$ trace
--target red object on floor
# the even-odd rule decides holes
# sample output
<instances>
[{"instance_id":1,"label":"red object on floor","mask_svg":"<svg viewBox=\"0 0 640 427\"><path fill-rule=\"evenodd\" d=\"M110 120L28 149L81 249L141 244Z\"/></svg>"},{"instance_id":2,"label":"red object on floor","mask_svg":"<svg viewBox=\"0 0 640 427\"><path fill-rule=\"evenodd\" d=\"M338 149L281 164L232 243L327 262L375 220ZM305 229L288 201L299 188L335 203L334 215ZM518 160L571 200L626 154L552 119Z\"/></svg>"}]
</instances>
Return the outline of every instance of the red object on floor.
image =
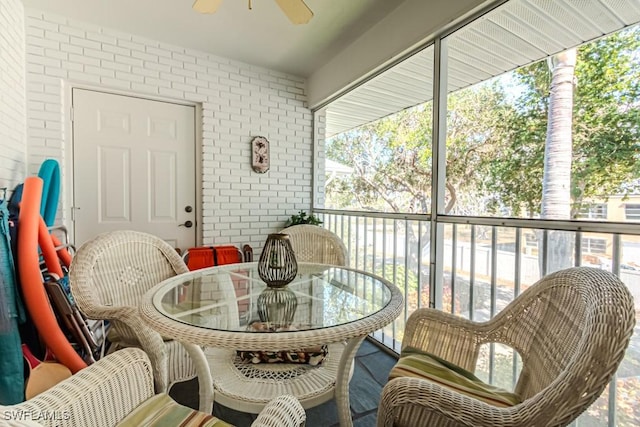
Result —
<instances>
[{"instance_id":1,"label":"red object on floor","mask_svg":"<svg viewBox=\"0 0 640 427\"><path fill-rule=\"evenodd\" d=\"M199 247L189 248L186 255L187 266L191 271L214 266L246 262L252 261L252 247L246 243L243 247L244 253L250 255L251 259L246 259L243 254L236 246L230 245L224 245L205 247ZM248 282L246 277L248 273L244 270L237 270L232 278L232 280L238 296L248 295ZM238 307L241 314L246 313L250 308L247 300L238 303ZM181 294L179 298L180 302L186 298L186 294Z\"/></svg>"},{"instance_id":2,"label":"red object on floor","mask_svg":"<svg viewBox=\"0 0 640 427\"><path fill-rule=\"evenodd\" d=\"M187 258L187 266L191 271L213 266L214 266L214 252L213 247L196 247L188 249Z\"/></svg>"},{"instance_id":3,"label":"red object on floor","mask_svg":"<svg viewBox=\"0 0 640 427\"><path fill-rule=\"evenodd\" d=\"M220 245L222 246L200 247L189 248L187 255L187 266L191 271L218 265L223 265L243 262L242 253L234 245Z\"/></svg>"},{"instance_id":4,"label":"red object on floor","mask_svg":"<svg viewBox=\"0 0 640 427\"><path fill-rule=\"evenodd\" d=\"M234 246L229 245L227 246L218 246L214 247L216 259L216 265L223 265L242 262L242 255L238 248Z\"/></svg>"}]
</instances>

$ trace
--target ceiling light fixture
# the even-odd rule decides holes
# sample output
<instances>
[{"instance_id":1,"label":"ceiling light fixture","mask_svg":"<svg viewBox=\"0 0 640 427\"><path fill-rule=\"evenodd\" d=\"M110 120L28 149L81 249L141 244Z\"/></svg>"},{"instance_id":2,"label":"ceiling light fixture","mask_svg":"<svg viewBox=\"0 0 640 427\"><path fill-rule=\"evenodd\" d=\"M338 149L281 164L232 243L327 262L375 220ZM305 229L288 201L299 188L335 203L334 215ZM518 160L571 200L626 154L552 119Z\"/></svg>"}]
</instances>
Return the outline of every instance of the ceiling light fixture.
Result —
<instances>
[{"instance_id":1,"label":"ceiling light fixture","mask_svg":"<svg viewBox=\"0 0 640 427\"><path fill-rule=\"evenodd\" d=\"M303 0L274 0L293 24L305 24L309 22L314 15L310 8L305 3ZM192 7L196 11L200 13L209 14L215 13L221 4L223 0L195 0ZM252 0L248 0L248 8L252 10Z\"/></svg>"}]
</instances>

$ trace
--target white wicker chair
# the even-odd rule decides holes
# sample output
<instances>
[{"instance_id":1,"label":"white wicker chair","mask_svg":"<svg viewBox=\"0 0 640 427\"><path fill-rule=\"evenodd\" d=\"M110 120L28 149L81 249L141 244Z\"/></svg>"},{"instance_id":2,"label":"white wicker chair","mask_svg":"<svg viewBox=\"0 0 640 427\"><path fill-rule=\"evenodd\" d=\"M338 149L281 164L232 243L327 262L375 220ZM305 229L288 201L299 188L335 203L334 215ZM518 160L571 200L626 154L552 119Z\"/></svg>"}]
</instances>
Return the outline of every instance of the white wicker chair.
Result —
<instances>
[{"instance_id":1,"label":"white wicker chair","mask_svg":"<svg viewBox=\"0 0 640 427\"><path fill-rule=\"evenodd\" d=\"M165 392L175 382L188 380L197 376L192 360L182 345L175 341L165 340L155 331L144 324L138 313L139 300L146 291L164 279L189 271L180 256L168 243L153 235L134 231L120 230L101 234L84 244L79 248L72 261L69 274L71 291L79 309L90 319L105 319L111 321L111 331L110 338L120 347L139 346L148 354L154 367L154 374L158 392Z\"/></svg>"},{"instance_id":2,"label":"white wicker chair","mask_svg":"<svg viewBox=\"0 0 640 427\"><path fill-rule=\"evenodd\" d=\"M329 264L344 266L348 265L348 256L346 247L339 236L329 230L316 225L302 224L286 227L281 232L289 235L290 240L298 262L311 262Z\"/></svg>"},{"instance_id":3,"label":"white wicker chair","mask_svg":"<svg viewBox=\"0 0 640 427\"><path fill-rule=\"evenodd\" d=\"M623 283L611 273L587 267L577 267L550 274L534 284L488 322L476 323L434 309L419 309L411 315L406 326L402 347L411 346L436 355L469 371L474 371L481 345L492 342L504 343L516 349L522 358L522 370L514 391L524 400L519 405L505 408L493 406L422 379L404 377L391 380L384 387L378 411L377 426L564 426L579 416L603 391L623 358L635 325L635 310L632 296Z\"/></svg>"},{"instance_id":4,"label":"white wicker chair","mask_svg":"<svg viewBox=\"0 0 640 427\"><path fill-rule=\"evenodd\" d=\"M127 348L112 353L48 390L21 404L10 406L0 406L0 425L21 426L38 426L53 427L62 425L70 427L114 427L139 405L155 395L152 368L146 353L136 348ZM294 396L284 395L271 401L258 416L251 427L298 427L304 425L306 418L304 411Z\"/></svg>"}]
</instances>

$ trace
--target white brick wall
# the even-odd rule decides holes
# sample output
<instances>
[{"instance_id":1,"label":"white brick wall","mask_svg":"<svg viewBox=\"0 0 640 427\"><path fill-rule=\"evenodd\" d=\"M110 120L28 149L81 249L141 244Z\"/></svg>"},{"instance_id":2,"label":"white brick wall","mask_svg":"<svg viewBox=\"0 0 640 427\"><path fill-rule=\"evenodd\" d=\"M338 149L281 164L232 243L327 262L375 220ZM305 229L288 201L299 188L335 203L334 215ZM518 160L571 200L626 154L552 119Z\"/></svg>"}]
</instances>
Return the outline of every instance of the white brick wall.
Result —
<instances>
[{"instance_id":1,"label":"white brick wall","mask_svg":"<svg viewBox=\"0 0 640 427\"><path fill-rule=\"evenodd\" d=\"M24 53L25 38L23 6L21 0L1 0L0 5L0 187L6 187L12 189L25 178L26 148L25 76Z\"/></svg>"},{"instance_id":2,"label":"white brick wall","mask_svg":"<svg viewBox=\"0 0 640 427\"><path fill-rule=\"evenodd\" d=\"M74 82L121 90L144 96L145 94L202 103L202 161L203 213L202 232L204 244L251 244L258 253L267 234L280 229L287 217L301 209L309 210L311 205L312 169L312 115L306 104L303 79L196 51L80 22L38 11L26 10L27 56L27 77L29 169L35 172L46 156L58 158L64 170L65 138L69 138L64 117L64 88ZM271 170L264 175L253 172L250 165L250 139L256 135L263 135L271 141Z\"/></svg>"}]
</instances>

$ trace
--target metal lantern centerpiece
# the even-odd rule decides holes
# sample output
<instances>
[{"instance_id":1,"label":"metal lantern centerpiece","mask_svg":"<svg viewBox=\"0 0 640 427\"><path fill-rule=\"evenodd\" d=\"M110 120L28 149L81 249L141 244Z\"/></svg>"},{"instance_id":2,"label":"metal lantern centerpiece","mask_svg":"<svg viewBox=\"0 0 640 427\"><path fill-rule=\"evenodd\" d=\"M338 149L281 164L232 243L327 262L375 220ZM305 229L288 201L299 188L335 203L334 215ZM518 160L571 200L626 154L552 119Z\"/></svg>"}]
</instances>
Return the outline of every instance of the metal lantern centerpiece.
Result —
<instances>
[{"instance_id":1,"label":"metal lantern centerpiece","mask_svg":"<svg viewBox=\"0 0 640 427\"><path fill-rule=\"evenodd\" d=\"M258 274L268 287L275 288L280 288L285 286L292 281L297 276L298 267L288 234L277 233L268 235L258 263Z\"/></svg>"}]
</instances>

